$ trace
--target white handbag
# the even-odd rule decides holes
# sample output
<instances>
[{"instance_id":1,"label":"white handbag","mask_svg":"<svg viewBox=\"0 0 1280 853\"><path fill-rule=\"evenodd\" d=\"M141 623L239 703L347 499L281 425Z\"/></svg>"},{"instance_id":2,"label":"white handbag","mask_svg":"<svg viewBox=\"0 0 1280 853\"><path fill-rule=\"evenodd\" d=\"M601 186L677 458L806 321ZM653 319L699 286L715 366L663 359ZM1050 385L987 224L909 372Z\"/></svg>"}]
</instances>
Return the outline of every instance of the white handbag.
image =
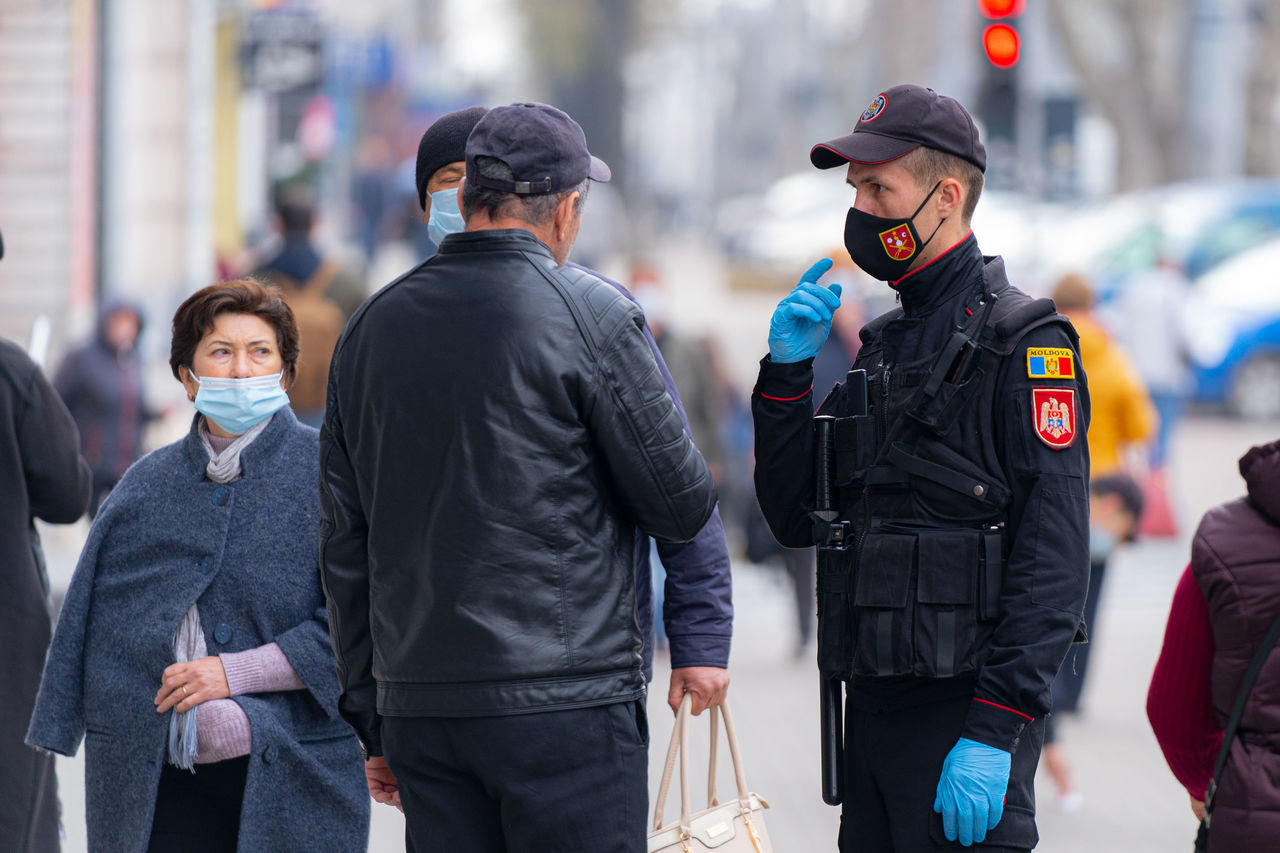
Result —
<instances>
[{"instance_id":1,"label":"white handbag","mask_svg":"<svg viewBox=\"0 0 1280 853\"><path fill-rule=\"evenodd\" d=\"M697 813L691 813L688 765L689 728L691 724L691 694L685 694L677 716L655 805L654 828L648 837L648 853L699 853L705 850L715 850L721 853L771 853L772 849L764 823L763 810L769 806L765 800L748 790L737 738L727 702L709 709L711 734L707 808ZM718 719L722 714L735 775L738 796L734 801L721 805L716 794L717 733ZM678 822L663 826L663 813L678 756L679 761L681 810Z\"/></svg>"}]
</instances>

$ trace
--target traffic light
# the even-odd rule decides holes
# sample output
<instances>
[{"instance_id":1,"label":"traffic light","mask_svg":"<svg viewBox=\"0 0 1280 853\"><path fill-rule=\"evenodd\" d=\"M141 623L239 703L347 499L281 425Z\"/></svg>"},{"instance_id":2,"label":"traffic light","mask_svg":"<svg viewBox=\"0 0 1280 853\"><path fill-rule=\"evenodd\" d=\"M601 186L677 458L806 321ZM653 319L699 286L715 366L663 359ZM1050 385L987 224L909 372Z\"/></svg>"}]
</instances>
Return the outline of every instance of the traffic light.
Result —
<instances>
[{"instance_id":1,"label":"traffic light","mask_svg":"<svg viewBox=\"0 0 1280 853\"><path fill-rule=\"evenodd\" d=\"M994 24L985 28L983 35L983 47L989 61L998 68L1005 69L1013 67L1018 61L1019 57L1020 41L1017 31L1011 26L1004 24Z\"/></svg>"},{"instance_id":2,"label":"traffic light","mask_svg":"<svg viewBox=\"0 0 1280 853\"><path fill-rule=\"evenodd\" d=\"M1018 62L1020 49L1020 38L1017 31L1011 24L1002 22L988 25L983 32L982 38L984 51L988 59L996 68L1005 69L1012 68ZM1025 0L978 0L979 11L987 18L999 21L1018 17L1025 9Z\"/></svg>"},{"instance_id":3,"label":"traffic light","mask_svg":"<svg viewBox=\"0 0 1280 853\"><path fill-rule=\"evenodd\" d=\"M992 19L999 19L1009 17L1015 17L1021 14L1025 8L1025 0L978 0L979 9L985 17Z\"/></svg>"}]
</instances>

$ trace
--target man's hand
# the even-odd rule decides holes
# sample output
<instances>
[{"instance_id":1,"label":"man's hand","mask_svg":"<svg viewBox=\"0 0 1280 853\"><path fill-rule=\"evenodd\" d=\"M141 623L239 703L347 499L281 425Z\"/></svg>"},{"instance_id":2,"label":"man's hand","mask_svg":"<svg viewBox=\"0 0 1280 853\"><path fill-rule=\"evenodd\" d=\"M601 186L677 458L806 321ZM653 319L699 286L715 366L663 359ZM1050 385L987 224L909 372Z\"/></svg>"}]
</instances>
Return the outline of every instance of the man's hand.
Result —
<instances>
[{"instance_id":1,"label":"man's hand","mask_svg":"<svg viewBox=\"0 0 1280 853\"><path fill-rule=\"evenodd\" d=\"M668 702L674 713L678 711L685 693L692 694L691 713L697 715L707 708L719 704L724 699L729 683L729 675L726 669L715 667L698 666L672 669Z\"/></svg>"},{"instance_id":2,"label":"man's hand","mask_svg":"<svg viewBox=\"0 0 1280 853\"><path fill-rule=\"evenodd\" d=\"M399 794L397 779L382 756L367 758L365 764L365 770L368 788L371 796L376 802L393 806L402 812L404 811Z\"/></svg>"},{"instance_id":3,"label":"man's hand","mask_svg":"<svg viewBox=\"0 0 1280 853\"><path fill-rule=\"evenodd\" d=\"M231 695L224 668L218 656L208 656L190 662L173 664L166 668L162 675L162 683L154 699L159 714L173 708L181 712L188 711L205 701L227 698Z\"/></svg>"},{"instance_id":4,"label":"man's hand","mask_svg":"<svg viewBox=\"0 0 1280 853\"><path fill-rule=\"evenodd\" d=\"M1011 763L1011 753L965 738L960 738L945 759L933 809L942 814L945 837L950 841L958 840L965 847L984 840L987 832L998 824L1002 816Z\"/></svg>"},{"instance_id":5,"label":"man's hand","mask_svg":"<svg viewBox=\"0 0 1280 853\"><path fill-rule=\"evenodd\" d=\"M795 363L816 356L828 337L834 311L839 307L842 288L838 283L828 287L817 284L818 279L832 267L831 259L822 259L811 267L801 278L797 286L780 302L771 319L769 341L770 360L777 363Z\"/></svg>"}]
</instances>

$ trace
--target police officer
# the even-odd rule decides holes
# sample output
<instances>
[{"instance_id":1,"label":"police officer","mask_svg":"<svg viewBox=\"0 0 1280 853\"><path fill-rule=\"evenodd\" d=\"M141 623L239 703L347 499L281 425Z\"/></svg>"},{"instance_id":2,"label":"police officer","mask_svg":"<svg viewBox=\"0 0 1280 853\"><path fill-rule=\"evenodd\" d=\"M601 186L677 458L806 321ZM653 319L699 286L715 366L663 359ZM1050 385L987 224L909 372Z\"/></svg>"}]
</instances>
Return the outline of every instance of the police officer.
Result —
<instances>
[{"instance_id":1,"label":"police officer","mask_svg":"<svg viewBox=\"0 0 1280 853\"><path fill-rule=\"evenodd\" d=\"M1049 300L1035 300L1008 284L1002 259L982 255L969 224L983 184L986 154L971 116L957 101L917 86L901 84L875 96L850 134L813 147L809 158L818 169L844 167L857 199L846 220L845 245L858 266L895 289L900 306L865 325L854 369L866 371L865 417L855 380L831 388L817 413L834 416L834 496L845 536L828 538L819 569L819 666L824 676L846 682L841 849L917 851L976 845L985 850L1025 850L1036 846L1033 784L1054 677L1079 627L1088 578L1088 396L1074 331ZM828 334L841 288L817 283L832 263L826 259L813 266L772 315L769 344L753 395L757 495L774 535L786 547L806 547L831 529L810 521L815 498L812 361Z\"/></svg>"}]
</instances>

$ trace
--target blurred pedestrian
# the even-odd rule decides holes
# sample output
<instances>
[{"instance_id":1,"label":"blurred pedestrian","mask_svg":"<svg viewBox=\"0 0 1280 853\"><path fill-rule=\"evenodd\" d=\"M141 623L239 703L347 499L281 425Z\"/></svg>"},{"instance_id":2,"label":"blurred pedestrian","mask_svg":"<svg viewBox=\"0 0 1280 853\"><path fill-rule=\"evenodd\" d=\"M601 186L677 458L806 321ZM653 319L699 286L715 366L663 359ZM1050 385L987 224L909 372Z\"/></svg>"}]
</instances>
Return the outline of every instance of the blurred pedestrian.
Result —
<instances>
[{"instance_id":1,"label":"blurred pedestrian","mask_svg":"<svg viewBox=\"0 0 1280 853\"><path fill-rule=\"evenodd\" d=\"M338 691L318 569L318 434L295 419L286 392L297 365L299 339L291 313L277 292L250 279L211 285L190 296L174 315L170 365L197 410L187 437L146 456L128 471L93 523L58 621L27 740L35 747L70 756L86 738L87 825L91 849L169 851L354 851L367 849L370 810L356 739L337 714Z\"/></svg>"},{"instance_id":2,"label":"blurred pedestrian","mask_svg":"<svg viewBox=\"0 0 1280 853\"><path fill-rule=\"evenodd\" d=\"M339 260L322 256L312 239L315 217L314 201L308 187L296 185L282 189L276 201L276 211L283 240L283 247L254 273L256 277L277 287L291 308L298 330L300 351L295 382L291 391L292 406L300 421L317 428L323 416L328 371L332 353L346 320L362 303L366 294L364 283Z\"/></svg>"},{"instance_id":3,"label":"blurred pedestrian","mask_svg":"<svg viewBox=\"0 0 1280 853\"><path fill-rule=\"evenodd\" d=\"M16 853L56 853L60 848L59 806L53 756L30 749L23 741L35 699L51 632L49 583L33 518L56 524L73 523L85 513L90 501L93 477L90 467L80 455L76 424L58 395L33 362L14 344L0 339L0 651L0 788L0 850Z\"/></svg>"},{"instance_id":4,"label":"blurred pedestrian","mask_svg":"<svg viewBox=\"0 0 1280 853\"><path fill-rule=\"evenodd\" d=\"M835 417L834 529L814 523L814 359L827 339L842 289L817 283L832 262L816 263L776 309L752 402L756 431L756 492L774 535L785 546L834 545L820 551L818 664L829 688L846 682L842 849L923 851L978 844L986 849L1027 850L1036 844L1034 780L1050 686L1080 624L1087 583L1087 496L1089 400L1072 326L1045 300L1034 300L1008 283L1002 259L984 257L969 224L983 186L986 154L971 116L957 101L921 87L901 84L876 95L850 134L813 147L809 158L817 168L841 168L857 196L845 224L845 247L858 266L896 291L902 306L866 324L853 367L867 372L869 418L849 382L836 389L817 410Z\"/></svg>"},{"instance_id":5,"label":"blurred pedestrian","mask_svg":"<svg viewBox=\"0 0 1280 853\"><path fill-rule=\"evenodd\" d=\"M1127 280L1119 298L1117 307L1122 319L1116 326L1119 338L1133 358L1135 366L1148 391L1158 417L1158 424L1149 453L1149 470L1144 474L1143 485L1147 498L1147 510L1142 521L1142 534L1152 536L1174 537L1178 531L1177 519L1169 489L1166 466L1171 438L1179 421L1193 382L1185 313L1192 286L1179 264L1165 252L1155 267L1136 273Z\"/></svg>"},{"instance_id":6,"label":"blurred pedestrian","mask_svg":"<svg viewBox=\"0 0 1280 853\"><path fill-rule=\"evenodd\" d=\"M1203 515L1192 543L1190 565L1180 578L1173 597L1162 648L1152 677L1147 700L1147 716L1169 767L1188 792L1196 818L1202 817L1215 762L1247 669L1280 612L1280 441L1252 448L1240 459L1239 468L1247 486L1247 496L1218 506ZM1280 674L1272 651L1246 698L1236 735L1213 797L1209 852L1214 853L1247 853L1273 849L1280 832L1280 789Z\"/></svg>"},{"instance_id":7,"label":"blurred pedestrian","mask_svg":"<svg viewBox=\"0 0 1280 853\"><path fill-rule=\"evenodd\" d=\"M143 369L137 346L143 323L142 311L134 304L121 298L106 303L101 313L97 330L92 340L67 354L55 375L54 385L76 422L80 436L82 451L93 472L93 495L89 509L90 518L94 517L102 500L113 488L130 465L142 455L144 426L157 416L148 406L145 398Z\"/></svg>"},{"instance_id":8,"label":"blurred pedestrian","mask_svg":"<svg viewBox=\"0 0 1280 853\"><path fill-rule=\"evenodd\" d=\"M654 650L660 644L669 652L672 669L678 670L690 666L727 667L732 629L731 568L719 507L695 537L685 544L652 539L637 527L635 569L638 619L643 629L643 665L646 683L651 681ZM465 229L457 192L465 172L465 147L468 136L488 109L475 105L440 117L422 135L418 149L415 180L424 220L436 244ZM641 331L687 432L699 442L682 402L682 397L654 337L652 326L647 321ZM596 276L639 305L635 296L619 283L569 261L567 266Z\"/></svg>"},{"instance_id":9,"label":"blurred pedestrian","mask_svg":"<svg viewBox=\"0 0 1280 853\"><path fill-rule=\"evenodd\" d=\"M1181 414L1192 381L1190 357L1184 314L1192 286L1180 265L1166 253L1161 256L1156 266L1133 274L1125 282L1116 307L1121 319L1116 325L1118 339L1128 353L1156 411L1158 426L1150 446L1149 463L1152 469L1162 469L1166 463L1171 436Z\"/></svg>"},{"instance_id":10,"label":"blurred pedestrian","mask_svg":"<svg viewBox=\"0 0 1280 853\"><path fill-rule=\"evenodd\" d=\"M1079 334L1081 364L1090 381L1092 415L1087 436L1092 476L1096 478L1120 471L1135 472L1134 455L1143 456L1149 447L1157 425L1157 416L1146 389L1129 355L1100 322L1094 313L1095 295L1087 279L1080 274L1071 273L1060 278L1053 288L1052 297L1057 308L1069 318Z\"/></svg>"},{"instance_id":11,"label":"blurred pedestrian","mask_svg":"<svg viewBox=\"0 0 1280 853\"><path fill-rule=\"evenodd\" d=\"M1135 480L1124 474L1112 474L1093 480L1090 485L1090 577L1083 618L1088 633L1087 642L1073 645L1054 682L1052 715L1047 717L1043 757L1046 770L1057 788L1059 806L1065 811L1077 811L1083 803L1083 797L1076 788L1070 760L1064 747L1058 742L1056 715L1079 712L1091 651L1098 640L1097 612L1108 561L1118 546L1135 541L1144 506L1143 492Z\"/></svg>"},{"instance_id":12,"label":"blurred pedestrian","mask_svg":"<svg viewBox=\"0 0 1280 853\"><path fill-rule=\"evenodd\" d=\"M409 844L416 850L644 849L648 736L634 577L635 526L664 539L691 540L714 512L715 492L709 471L686 434L641 331L641 311L601 279L564 266L579 227L589 179L608 180L608 166L589 155L581 128L563 112L541 104L515 104L487 112L468 137L462 203L467 231L444 237L438 254L378 293L345 332L335 358L322 441L323 569L343 691L340 708L366 747L366 773L377 800L403 805ZM692 693L696 711L720 700L729 680L724 668L687 666L673 674L671 698Z\"/></svg>"}]
</instances>

